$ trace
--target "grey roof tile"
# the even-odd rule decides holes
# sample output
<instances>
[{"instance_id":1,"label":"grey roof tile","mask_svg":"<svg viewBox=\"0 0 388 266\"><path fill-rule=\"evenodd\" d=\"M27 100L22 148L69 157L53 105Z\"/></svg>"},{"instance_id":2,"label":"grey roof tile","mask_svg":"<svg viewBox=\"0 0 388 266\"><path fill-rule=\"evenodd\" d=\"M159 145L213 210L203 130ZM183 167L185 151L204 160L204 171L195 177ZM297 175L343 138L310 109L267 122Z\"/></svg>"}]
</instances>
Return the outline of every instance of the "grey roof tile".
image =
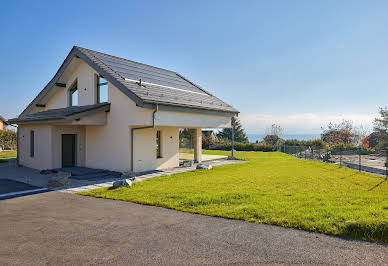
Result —
<instances>
[{"instance_id":1,"label":"grey roof tile","mask_svg":"<svg viewBox=\"0 0 388 266\"><path fill-rule=\"evenodd\" d=\"M22 115L17 118L8 120L12 123L15 122L41 121L42 120L64 120L69 117L74 115L79 114L98 109L99 108L105 107L109 107L111 103L99 103L99 104L80 106L73 106L65 108L53 109L36 113L26 115Z\"/></svg>"},{"instance_id":2,"label":"grey roof tile","mask_svg":"<svg viewBox=\"0 0 388 266\"><path fill-rule=\"evenodd\" d=\"M129 90L135 94L146 103L154 103L165 104L204 109L236 113L238 112L235 108L216 97L197 85L188 80L181 75L175 72L147 65L122 58L109 55L83 48L76 47L93 61L108 71ZM141 79L144 86L140 86L136 83Z\"/></svg>"},{"instance_id":3,"label":"grey roof tile","mask_svg":"<svg viewBox=\"0 0 388 266\"><path fill-rule=\"evenodd\" d=\"M212 111L233 114L238 113L238 110L229 105L178 73L125 59L80 47L74 46L69 54L53 78L32 102L28 106L21 115L25 115L37 104L42 100L53 87L64 71L69 63L75 56L82 59L107 80L129 97L138 105L144 107L148 104L156 104L172 106L211 110ZM143 86L138 85L140 78Z\"/></svg>"}]
</instances>

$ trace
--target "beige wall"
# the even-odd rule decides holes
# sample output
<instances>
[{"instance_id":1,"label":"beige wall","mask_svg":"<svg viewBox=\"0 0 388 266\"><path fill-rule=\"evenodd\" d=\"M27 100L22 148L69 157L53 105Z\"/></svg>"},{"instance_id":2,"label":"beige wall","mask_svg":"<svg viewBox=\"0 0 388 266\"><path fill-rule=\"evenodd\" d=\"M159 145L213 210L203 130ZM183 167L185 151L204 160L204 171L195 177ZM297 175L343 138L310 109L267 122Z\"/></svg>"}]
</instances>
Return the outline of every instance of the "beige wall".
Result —
<instances>
[{"instance_id":1,"label":"beige wall","mask_svg":"<svg viewBox=\"0 0 388 266\"><path fill-rule=\"evenodd\" d=\"M207 128L226 128L231 126L231 117L215 115L203 114L184 112L162 111L158 111L156 114L156 124L159 126L174 126L184 128L196 127Z\"/></svg>"},{"instance_id":2,"label":"beige wall","mask_svg":"<svg viewBox=\"0 0 388 266\"><path fill-rule=\"evenodd\" d=\"M63 81L66 85L66 88L56 87L56 93L50 98L46 104L46 108L42 108L40 111L48 110L51 109L64 108L69 106L69 90L76 80L77 81L78 91L78 105L86 105L95 104L97 101L97 95L95 75L97 74L92 68L82 61L81 61L68 76L67 80Z\"/></svg>"},{"instance_id":3,"label":"beige wall","mask_svg":"<svg viewBox=\"0 0 388 266\"><path fill-rule=\"evenodd\" d=\"M48 169L58 168L62 167L62 134L76 134L76 166L85 166L85 126L70 126L48 125L19 125L19 161L21 165L41 170ZM34 130L34 157L30 157L30 131Z\"/></svg>"},{"instance_id":4,"label":"beige wall","mask_svg":"<svg viewBox=\"0 0 388 266\"><path fill-rule=\"evenodd\" d=\"M43 169L51 169L53 156L52 155L52 127L48 125L19 125L18 129L19 131L19 160L20 164L24 166L42 170ZM30 132L32 129L34 132L34 157L30 157Z\"/></svg>"},{"instance_id":5,"label":"beige wall","mask_svg":"<svg viewBox=\"0 0 388 266\"><path fill-rule=\"evenodd\" d=\"M136 130L134 136L134 171L139 172L156 169L164 169L179 166L179 128L171 127L155 127L157 128L144 129ZM161 158L156 158L156 138L157 130L161 130Z\"/></svg>"},{"instance_id":6,"label":"beige wall","mask_svg":"<svg viewBox=\"0 0 388 266\"><path fill-rule=\"evenodd\" d=\"M62 134L76 134L76 166L85 166L85 126L61 126L57 125L52 127L52 147L51 145L52 153L52 164L51 168L58 168L62 167Z\"/></svg>"},{"instance_id":7,"label":"beige wall","mask_svg":"<svg viewBox=\"0 0 388 266\"><path fill-rule=\"evenodd\" d=\"M2 122L0 119L0 130L3 130L4 128L3 120Z\"/></svg>"},{"instance_id":8,"label":"beige wall","mask_svg":"<svg viewBox=\"0 0 388 266\"><path fill-rule=\"evenodd\" d=\"M135 103L131 100L119 90L109 83L108 86L108 100L111 104L110 110L107 114L107 123L103 126L86 126L86 166L94 168L105 168L118 171L130 171L130 125L152 125L152 110L137 107Z\"/></svg>"}]
</instances>

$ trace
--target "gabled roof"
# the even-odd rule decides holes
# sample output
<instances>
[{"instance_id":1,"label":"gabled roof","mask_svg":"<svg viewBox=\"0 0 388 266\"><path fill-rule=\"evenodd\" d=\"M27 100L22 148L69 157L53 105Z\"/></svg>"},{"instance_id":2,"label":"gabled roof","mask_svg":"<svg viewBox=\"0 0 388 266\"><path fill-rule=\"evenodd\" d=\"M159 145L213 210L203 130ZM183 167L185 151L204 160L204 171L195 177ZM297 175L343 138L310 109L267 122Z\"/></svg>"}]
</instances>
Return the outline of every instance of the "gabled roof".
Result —
<instances>
[{"instance_id":1,"label":"gabled roof","mask_svg":"<svg viewBox=\"0 0 388 266\"><path fill-rule=\"evenodd\" d=\"M110 110L110 103L102 103L98 104L81 106L73 106L65 108L53 109L36 113L26 115L22 115L17 118L8 120L11 123L20 123L40 121L52 122L53 121L64 122L73 121L80 118L99 112L106 112Z\"/></svg>"},{"instance_id":2,"label":"gabled roof","mask_svg":"<svg viewBox=\"0 0 388 266\"><path fill-rule=\"evenodd\" d=\"M134 101L138 106L149 108L156 104L163 106L172 107L188 108L200 110L209 110L213 112L220 113L237 114L237 110L179 74L175 72L147 65L83 48L74 46L69 54L54 77L40 93L23 112L22 115L26 113L38 103L50 91L61 76L69 63L75 57L80 58L102 76Z\"/></svg>"}]
</instances>

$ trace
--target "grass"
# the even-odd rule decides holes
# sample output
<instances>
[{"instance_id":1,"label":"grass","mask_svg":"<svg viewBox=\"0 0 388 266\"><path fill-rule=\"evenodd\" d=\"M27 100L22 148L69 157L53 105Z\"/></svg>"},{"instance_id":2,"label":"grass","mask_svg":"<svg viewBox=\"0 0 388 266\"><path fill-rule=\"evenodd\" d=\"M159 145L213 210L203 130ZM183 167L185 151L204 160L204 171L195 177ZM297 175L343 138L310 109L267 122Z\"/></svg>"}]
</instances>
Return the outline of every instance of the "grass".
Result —
<instances>
[{"instance_id":1,"label":"grass","mask_svg":"<svg viewBox=\"0 0 388 266\"><path fill-rule=\"evenodd\" d=\"M194 149L186 148L179 148L179 159L184 160L194 160Z\"/></svg>"},{"instance_id":2,"label":"grass","mask_svg":"<svg viewBox=\"0 0 388 266\"><path fill-rule=\"evenodd\" d=\"M16 158L17 154L17 151L0 151L0 158Z\"/></svg>"},{"instance_id":3,"label":"grass","mask_svg":"<svg viewBox=\"0 0 388 266\"><path fill-rule=\"evenodd\" d=\"M132 187L104 188L79 193L84 195L121 200L163 207L200 214L238 219L314 231L327 234L343 236L388 243L388 181L383 177L323 162L302 160L282 153L242 152L236 152L237 157L247 160L246 163L226 165L215 167L211 170L198 170L167 176L159 177L135 183ZM222 151L205 151L210 154L230 154Z\"/></svg>"}]
</instances>

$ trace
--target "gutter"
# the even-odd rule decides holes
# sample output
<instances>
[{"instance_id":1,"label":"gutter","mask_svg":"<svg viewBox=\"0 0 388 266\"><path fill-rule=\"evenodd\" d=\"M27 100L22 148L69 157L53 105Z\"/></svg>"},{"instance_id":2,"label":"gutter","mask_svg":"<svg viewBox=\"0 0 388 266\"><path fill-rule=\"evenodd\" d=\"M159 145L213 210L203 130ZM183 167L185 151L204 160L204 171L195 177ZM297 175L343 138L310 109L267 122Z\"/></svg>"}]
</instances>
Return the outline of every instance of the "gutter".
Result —
<instances>
[{"instance_id":1,"label":"gutter","mask_svg":"<svg viewBox=\"0 0 388 266\"><path fill-rule=\"evenodd\" d=\"M135 128L131 128L131 174L133 174L134 170L134 131L144 129L155 128L155 115L159 108L158 104L156 104L155 108L152 115L152 126L148 126Z\"/></svg>"}]
</instances>

